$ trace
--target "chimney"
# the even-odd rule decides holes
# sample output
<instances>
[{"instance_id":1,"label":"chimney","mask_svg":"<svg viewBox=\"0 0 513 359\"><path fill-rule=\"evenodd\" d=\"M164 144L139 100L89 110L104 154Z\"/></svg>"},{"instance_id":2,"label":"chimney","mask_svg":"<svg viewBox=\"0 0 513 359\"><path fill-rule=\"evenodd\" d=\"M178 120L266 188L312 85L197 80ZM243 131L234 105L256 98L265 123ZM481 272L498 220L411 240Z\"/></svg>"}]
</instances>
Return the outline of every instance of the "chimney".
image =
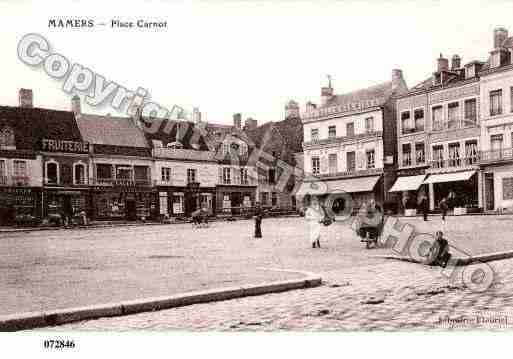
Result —
<instances>
[{"instance_id":1,"label":"chimney","mask_svg":"<svg viewBox=\"0 0 513 359\"><path fill-rule=\"evenodd\" d=\"M258 125L256 120L250 117L246 119L245 122L244 130L251 130L249 131L256 129Z\"/></svg>"},{"instance_id":2,"label":"chimney","mask_svg":"<svg viewBox=\"0 0 513 359\"><path fill-rule=\"evenodd\" d=\"M233 116L233 125L236 129L241 130L242 126L242 122L241 115L240 113L235 113Z\"/></svg>"},{"instance_id":3,"label":"chimney","mask_svg":"<svg viewBox=\"0 0 513 359\"><path fill-rule=\"evenodd\" d=\"M456 53L454 56L453 54L451 65L451 70L454 71L460 69L461 65L461 59Z\"/></svg>"},{"instance_id":4,"label":"chimney","mask_svg":"<svg viewBox=\"0 0 513 359\"><path fill-rule=\"evenodd\" d=\"M197 124L201 122L201 113L197 107L194 107L193 110L192 118L194 123Z\"/></svg>"},{"instance_id":5,"label":"chimney","mask_svg":"<svg viewBox=\"0 0 513 359\"><path fill-rule=\"evenodd\" d=\"M444 58L442 54L440 54L440 56L437 60L437 72L448 71L449 69L449 62L447 58Z\"/></svg>"},{"instance_id":6,"label":"chimney","mask_svg":"<svg viewBox=\"0 0 513 359\"><path fill-rule=\"evenodd\" d=\"M285 119L290 118L298 118L300 117L299 110L299 104L296 102L292 100L290 100L285 106Z\"/></svg>"},{"instance_id":7,"label":"chimney","mask_svg":"<svg viewBox=\"0 0 513 359\"><path fill-rule=\"evenodd\" d=\"M32 108L33 106L33 93L31 89L23 89L23 88L19 90L19 107L28 108Z\"/></svg>"},{"instance_id":8,"label":"chimney","mask_svg":"<svg viewBox=\"0 0 513 359\"><path fill-rule=\"evenodd\" d=\"M394 90L398 88L399 87L404 87L406 90L406 86L407 87L403 77L403 73L401 69L393 69L392 72L392 90Z\"/></svg>"},{"instance_id":9,"label":"chimney","mask_svg":"<svg viewBox=\"0 0 513 359\"><path fill-rule=\"evenodd\" d=\"M333 89L331 85L331 77L332 76L328 75L328 86L326 87L322 87L321 90L321 105L326 105L326 104L333 95Z\"/></svg>"},{"instance_id":10,"label":"chimney","mask_svg":"<svg viewBox=\"0 0 513 359\"><path fill-rule=\"evenodd\" d=\"M508 38L508 30L502 27L497 27L499 28L494 29L494 36L493 40L494 44L494 49L497 49L501 47L506 39Z\"/></svg>"},{"instance_id":11,"label":"chimney","mask_svg":"<svg viewBox=\"0 0 513 359\"><path fill-rule=\"evenodd\" d=\"M81 101L79 96L78 95L74 95L72 98L71 103L71 109L74 114L78 117L81 113Z\"/></svg>"}]
</instances>

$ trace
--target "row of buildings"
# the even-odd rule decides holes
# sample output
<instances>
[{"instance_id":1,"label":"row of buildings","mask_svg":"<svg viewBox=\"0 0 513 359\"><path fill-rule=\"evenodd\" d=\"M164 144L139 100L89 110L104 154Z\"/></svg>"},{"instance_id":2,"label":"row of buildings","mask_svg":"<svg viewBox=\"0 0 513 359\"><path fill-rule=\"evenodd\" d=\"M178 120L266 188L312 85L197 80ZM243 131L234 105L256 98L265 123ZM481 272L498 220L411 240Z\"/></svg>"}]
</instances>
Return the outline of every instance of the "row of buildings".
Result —
<instances>
[{"instance_id":1,"label":"row of buildings","mask_svg":"<svg viewBox=\"0 0 513 359\"><path fill-rule=\"evenodd\" d=\"M290 195L297 180L292 172L282 173L282 167L295 168L295 153L301 151L301 123L298 104L292 101L286 107L285 119L260 126L251 118L245 120L243 127L241 114L234 114L233 125L221 125L202 122L200 110L195 110L191 121L147 119L139 115L131 118L88 114L82 113L79 96L73 97L70 111L59 111L33 107L33 90L21 89L19 93L19 107L0 106L0 219L3 224L13 223L23 218L47 219L53 216L68 216L83 212L91 219L142 219L189 216L196 209L205 208L214 214L237 214L259 202L262 206L288 208L295 206L295 198Z\"/></svg>"},{"instance_id":2,"label":"row of buildings","mask_svg":"<svg viewBox=\"0 0 513 359\"><path fill-rule=\"evenodd\" d=\"M330 84L321 90L321 105L308 103L302 118L304 126L304 167L308 179L322 183L328 192L342 191L351 193L354 207L373 198L388 207L397 209L415 207L418 195L424 193L429 197L430 210L437 210L440 199L450 195L455 206L464 211L496 211L513 206L513 39L503 27L493 31L493 40L488 53L484 52L483 61L476 60L465 62L456 54L450 60L440 55L430 77L409 89L400 70L393 70L390 82L336 96ZM343 202L338 208L344 208Z\"/></svg>"}]
</instances>

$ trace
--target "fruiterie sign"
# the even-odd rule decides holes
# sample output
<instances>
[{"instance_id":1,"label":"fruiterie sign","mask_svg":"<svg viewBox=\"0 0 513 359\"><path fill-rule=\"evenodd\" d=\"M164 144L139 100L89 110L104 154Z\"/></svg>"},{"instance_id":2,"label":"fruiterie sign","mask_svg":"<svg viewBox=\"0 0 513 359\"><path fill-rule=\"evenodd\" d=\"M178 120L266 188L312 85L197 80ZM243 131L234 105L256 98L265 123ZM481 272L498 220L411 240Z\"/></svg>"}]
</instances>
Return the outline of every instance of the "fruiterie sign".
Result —
<instances>
[{"instance_id":1,"label":"fruiterie sign","mask_svg":"<svg viewBox=\"0 0 513 359\"><path fill-rule=\"evenodd\" d=\"M53 139L42 139L42 150L52 152L59 152L82 153L89 153L89 143L80 141L59 140Z\"/></svg>"}]
</instances>

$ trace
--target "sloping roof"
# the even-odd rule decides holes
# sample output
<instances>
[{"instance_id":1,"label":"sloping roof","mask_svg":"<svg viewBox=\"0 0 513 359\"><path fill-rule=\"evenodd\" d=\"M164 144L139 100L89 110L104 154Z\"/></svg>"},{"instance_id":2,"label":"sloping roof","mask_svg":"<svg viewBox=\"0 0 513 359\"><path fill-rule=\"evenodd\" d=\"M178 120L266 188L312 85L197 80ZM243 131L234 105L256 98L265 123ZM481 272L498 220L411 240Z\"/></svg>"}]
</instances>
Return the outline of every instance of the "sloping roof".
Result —
<instances>
[{"instance_id":1,"label":"sloping roof","mask_svg":"<svg viewBox=\"0 0 513 359\"><path fill-rule=\"evenodd\" d=\"M98 115L88 114L81 114L77 119L77 123L84 140L94 144L98 144L116 146L130 147L149 148L148 144L142 130L136 126L133 119L126 117L118 117Z\"/></svg>"},{"instance_id":2,"label":"sloping roof","mask_svg":"<svg viewBox=\"0 0 513 359\"><path fill-rule=\"evenodd\" d=\"M333 96L329 100L324 107L333 106L372 100L383 100L381 104L385 102L388 97L392 94L392 82L390 81L375 85L367 88L361 89L347 93Z\"/></svg>"},{"instance_id":3,"label":"sloping roof","mask_svg":"<svg viewBox=\"0 0 513 359\"><path fill-rule=\"evenodd\" d=\"M216 153L212 151L201 151L186 149L157 148L155 148L154 151L155 157L161 158L181 160L194 161L216 161Z\"/></svg>"},{"instance_id":4,"label":"sloping roof","mask_svg":"<svg viewBox=\"0 0 513 359\"><path fill-rule=\"evenodd\" d=\"M26 108L6 106L0 106L0 129L6 126L12 128L15 136L15 142L17 150L31 150L40 149L41 141L43 138L73 141L82 141L82 136L77 126L73 112L36 108Z\"/></svg>"},{"instance_id":5,"label":"sloping roof","mask_svg":"<svg viewBox=\"0 0 513 359\"><path fill-rule=\"evenodd\" d=\"M206 142L206 134L201 127L196 125L192 122L175 120L163 120L155 119L149 120L147 119L142 122L149 128L153 129L148 131L143 131L145 136L151 146L154 139L162 142L163 147L165 147L169 144L177 141L181 143L183 149L187 149L201 151L208 151L209 149Z\"/></svg>"}]
</instances>

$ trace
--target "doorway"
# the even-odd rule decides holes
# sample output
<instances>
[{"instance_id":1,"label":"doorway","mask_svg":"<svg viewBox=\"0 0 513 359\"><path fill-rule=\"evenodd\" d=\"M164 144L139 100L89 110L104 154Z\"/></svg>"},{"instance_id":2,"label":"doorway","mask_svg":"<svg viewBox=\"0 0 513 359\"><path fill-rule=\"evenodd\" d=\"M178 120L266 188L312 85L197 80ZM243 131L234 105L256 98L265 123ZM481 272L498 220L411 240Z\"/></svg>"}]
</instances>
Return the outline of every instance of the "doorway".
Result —
<instances>
[{"instance_id":1,"label":"doorway","mask_svg":"<svg viewBox=\"0 0 513 359\"><path fill-rule=\"evenodd\" d=\"M486 210L490 210L490 211L494 210L495 205L494 202L494 182L493 173L485 173L485 192Z\"/></svg>"},{"instance_id":2,"label":"doorway","mask_svg":"<svg viewBox=\"0 0 513 359\"><path fill-rule=\"evenodd\" d=\"M137 220L137 212L136 201L134 200L127 200L126 203L126 213L127 219L132 221Z\"/></svg>"}]
</instances>

